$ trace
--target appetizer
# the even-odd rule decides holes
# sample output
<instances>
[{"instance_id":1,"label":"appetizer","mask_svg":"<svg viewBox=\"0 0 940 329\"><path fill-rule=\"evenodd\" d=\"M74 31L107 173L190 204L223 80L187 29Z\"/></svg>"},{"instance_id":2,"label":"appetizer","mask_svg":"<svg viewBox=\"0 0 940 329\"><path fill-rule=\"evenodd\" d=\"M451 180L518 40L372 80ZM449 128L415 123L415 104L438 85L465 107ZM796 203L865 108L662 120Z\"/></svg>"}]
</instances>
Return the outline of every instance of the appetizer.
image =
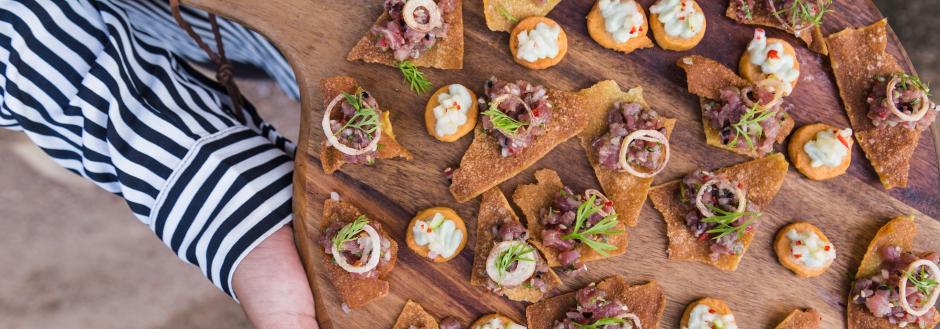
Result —
<instances>
[{"instance_id":1,"label":"appetizer","mask_svg":"<svg viewBox=\"0 0 940 329\"><path fill-rule=\"evenodd\" d=\"M597 190L587 190L582 194L577 194L571 189L563 184L555 171L543 169L534 173L538 184L521 185L513 192L513 201L522 211L526 218L526 225L533 235L531 243L544 254L548 265L552 267L562 266L566 271L579 268L586 262L619 255L625 252L628 240L624 224L620 221L611 201Z\"/></svg>"},{"instance_id":2,"label":"appetizer","mask_svg":"<svg viewBox=\"0 0 940 329\"><path fill-rule=\"evenodd\" d=\"M752 42L751 40L739 63L739 69L742 77L755 84L766 79L776 79L783 82L783 96L789 96L797 84L800 74L800 65L794 48L787 42L781 39L773 38L767 38L764 29L756 28Z\"/></svg>"},{"instance_id":3,"label":"appetizer","mask_svg":"<svg viewBox=\"0 0 940 329\"><path fill-rule=\"evenodd\" d=\"M650 190L650 198L654 206L662 215L667 225L668 247L668 258L673 260L701 262L725 271L735 271L755 234L755 226L762 216L761 209L767 206L779 190L787 173L788 164L780 153L714 171L695 170L680 181L675 181L654 187Z\"/></svg>"},{"instance_id":4,"label":"appetizer","mask_svg":"<svg viewBox=\"0 0 940 329\"><path fill-rule=\"evenodd\" d=\"M497 187L483 194L477 220L476 245L474 255L473 270L471 274L471 285L484 286L495 293L516 301L535 302L543 298L545 294L561 284L560 279L547 264L544 258L529 241L529 233L519 220L503 194Z\"/></svg>"},{"instance_id":5,"label":"appetizer","mask_svg":"<svg viewBox=\"0 0 940 329\"><path fill-rule=\"evenodd\" d=\"M779 324L774 329L819 329L822 317L817 311L811 309L805 310L795 309Z\"/></svg>"},{"instance_id":6,"label":"appetizer","mask_svg":"<svg viewBox=\"0 0 940 329\"><path fill-rule=\"evenodd\" d=\"M726 16L742 24L757 25L775 28L785 31L804 41L809 48L815 52L824 55L828 54L827 45L821 31L822 20L826 13L832 11L832 0L729 0L729 5L726 11Z\"/></svg>"},{"instance_id":7,"label":"appetizer","mask_svg":"<svg viewBox=\"0 0 940 329\"><path fill-rule=\"evenodd\" d=\"M326 141L321 145L320 158L325 173L330 174L341 168L345 163L373 165L376 159L385 159L399 157L409 160L413 157L411 153L398 143L393 132L388 110L384 110L379 107L378 102L351 77L339 76L321 80L321 88L325 109L322 121L322 128Z\"/></svg>"},{"instance_id":8,"label":"appetizer","mask_svg":"<svg viewBox=\"0 0 940 329\"><path fill-rule=\"evenodd\" d=\"M425 110L425 121L428 133L435 138L444 142L454 142L469 133L476 126L478 111L477 98L475 94L465 86L458 84L452 84L440 88L431 96Z\"/></svg>"},{"instance_id":9,"label":"appetizer","mask_svg":"<svg viewBox=\"0 0 940 329\"><path fill-rule=\"evenodd\" d=\"M822 231L814 225L804 222L797 222L785 226L777 233L774 244L774 249L781 264L788 269L792 271L799 277L816 277L826 272L836 258L836 251L833 245Z\"/></svg>"},{"instance_id":10,"label":"appetizer","mask_svg":"<svg viewBox=\"0 0 940 329\"><path fill-rule=\"evenodd\" d=\"M526 329L526 327L519 324L506 316L499 314L490 314L482 317L473 323L468 329Z\"/></svg>"},{"instance_id":11,"label":"appetizer","mask_svg":"<svg viewBox=\"0 0 940 329\"><path fill-rule=\"evenodd\" d=\"M688 305L680 321L680 329L711 329L715 328L728 329L738 329L733 315L727 304L722 300L711 298L702 298Z\"/></svg>"},{"instance_id":12,"label":"appetizer","mask_svg":"<svg viewBox=\"0 0 940 329\"><path fill-rule=\"evenodd\" d=\"M842 100L857 141L877 173L885 189L907 186L910 162L923 130L927 129L936 117L936 106L930 99L928 86L915 76L906 74L891 54L886 53L887 27L886 19L866 27L847 29L832 35L827 39L830 46L830 60Z\"/></svg>"},{"instance_id":13,"label":"appetizer","mask_svg":"<svg viewBox=\"0 0 940 329\"><path fill-rule=\"evenodd\" d=\"M516 63L533 70L544 69L556 65L563 59L567 51L567 37L561 26L553 20L545 17L529 17L519 22L512 31L510 37L510 49Z\"/></svg>"},{"instance_id":14,"label":"appetizer","mask_svg":"<svg viewBox=\"0 0 940 329\"><path fill-rule=\"evenodd\" d=\"M483 0L483 9L487 27L492 31L499 31L508 32L512 30L515 25L525 18L536 16L545 16L562 0Z\"/></svg>"},{"instance_id":15,"label":"appetizer","mask_svg":"<svg viewBox=\"0 0 940 329\"><path fill-rule=\"evenodd\" d=\"M652 31L658 45L665 50L682 51L692 49L703 39L706 29L706 18L701 8L695 0L659 0L650 7Z\"/></svg>"},{"instance_id":16,"label":"appetizer","mask_svg":"<svg viewBox=\"0 0 940 329\"><path fill-rule=\"evenodd\" d=\"M459 321L452 317L445 317L440 323L419 304L409 299L403 308L392 329L461 329L462 327Z\"/></svg>"},{"instance_id":17,"label":"appetizer","mask_svg":"<svg viewBox=\"0 0 940 329\"><path fill-rule=\"evenodd\" d=\"M635 227L654 176L661 172L666 166L669 160L670 152L669 138L676 123L676 119L664 117L648 105L643 97L643 89L637 86L624 93L616 83L608 79L580 92L586 100L587 127L579 135L581 144L600 184L607 196L612 202L621 222L630 227Z\"/></svg>"},{"instance_id":18,"label":"appetizer","mask_svg":"<svg viewBox=\"0 0 940 329\"><path fill-rule=\"evenodd\" d=\"M646 15L642 7L635 0L597 0L587 17L587 25L590 36L603 47L625 53L629 53L637 49L653 47L653 43L647 35L649 29Z\"/></svg>"},{"instance_id":19,"label":"appetizer","mask_svg":"<svg viewBox=\"0 0 940 329\"><path fill-rule=\"evenodd\" d=\"M883 329L911 327L916 328L933 328L940 323L940 314L935 308L940 290L937 283L940 278L940 269L937 264L940 256L937 252L912 252L912 245L917 229L913 216L906 216L893 219L881 227L869 245L857 272L851 289L847 310L848 318L847 329ZM900 296L898 292L904 292L904 296Z\"/></svg>"},{"instance_id":20,"label":"appetizer","mask_svg":"<svg viewBox=\"0 0 940 329\"><path fill-rule=\"evenodd\" d=\"M345 305L353 309L387 295L389 291L389 282L385 280L395 265L397 259L398 245L384 230L380 223L364 214L351 204L339 200L327 199L324 204L322 232L318 240L323 253L321 268L325 268L328 275Z\"/></svg>"},{"instance_id":21,"label":"appetizer","mask_svg":"<svg viewBox=\"0 0 940 329\"><path fill-rule=\"evenodd\" d=\"M479 103L488 110L481 112L480 123L475 130L473 141L461 159L460 167L452 172L450 191L458 202L465 202L515 175L540 159L557 145L578 134L587 124L583 110L584 99L579 94L553 90L521 80L512 82L492 78L485 83L484 94Z\"/></svg>"},{"instance_id":22,"label":"appetizer","mask_svg":"<svg viewBox=\"0 0 940 329\"><path fill-rule=\"evenodd\" d=\"M844 174L850 165L853 142L851 128L840 129L824 124L818 123L804 126L795 131L788 145L788 152L791 160L798 171L807 177L814 180L825 180Z\"/></svg>"},{"instance_id":23,"label":"appetizer","mask_svg":"<svg viewBox=\"0 0 940 329\"><path fill-rule=\"evenodd\" d=\"M457 256L465 246L468 238L467 229L464 222L453 209L441 207L436 207L421 211L410 222L406 235L406 241L409 248L419 255L435 262L445 262Z\"/></svg>"},{"instance_id":24,"label":"appetizer","mask_svg":"<svg viewBox=\"0 0 940 329\"><path fill-rule=\"evenodd\" d=\"M753 84L736 75L733 71L713 60L697 55L680 58L677 64L686 71L689 92L700 97L706 141L709 145L754 158L762 157L773 151L774 143L782 143L793 128L794 122L787 112L793 105L784 103L782 99L785 88L782 82L776 79L766 79Z\"/></svg>"},{"instance_id":25,"label":"appetizer","mask_svg":"<svg viewBox=\"0 0 940 329\"><path fill-rule=\"evenodd\" d=\"M442 69L462 69L464 48L462 9L462 0L385 0L382 14L367 34L360 39L347 56L348 61L361 60L368 63L376 63L400 68L404 62L421 67L430 67Z\"/></svg>"},{"instance_id":26,"label":"appetizer","mask_svg":"<svg viewBox=\"0 0 940 329\"><path fill-rule=\"evenodd\" d=\"M560 295L526 307L526 315L529 329L572 329L595 328L638 329L647 328L658 328L666 305L665 293L656 281L631 286L622 276L611 276L599 282L591 284L575 292Z\"/></svg>"}]
</instances>

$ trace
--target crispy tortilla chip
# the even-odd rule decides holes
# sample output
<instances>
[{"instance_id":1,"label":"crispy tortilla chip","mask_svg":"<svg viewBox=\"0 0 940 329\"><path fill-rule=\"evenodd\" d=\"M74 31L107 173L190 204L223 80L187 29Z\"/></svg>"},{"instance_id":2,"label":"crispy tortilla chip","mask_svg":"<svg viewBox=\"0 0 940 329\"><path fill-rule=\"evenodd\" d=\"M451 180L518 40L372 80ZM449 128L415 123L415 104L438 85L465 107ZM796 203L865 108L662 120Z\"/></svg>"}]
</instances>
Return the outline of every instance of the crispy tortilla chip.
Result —
<instances>
[{"instance_id":1,"label":"crispy tortilla chip","mask_svg":"<svg viewBox=\"0 0 940 329\"><path fill-rule=\"evenodd\" d=\"M773 16L772 9L768 8L762 1L756 1L754 8L751 9L751 19L739 19L737 13L741 3L737 0L730 0L729 5L726 11L726 16L742 24L755 25L770 27L786 31L785 27ZM829 48L823 35L820 26L815 26L809 31L805 31L795 36L803 41L807 45L810 50L826 56L829 52Z\"/></svg>"},{"instance_id":2,"label":"crispy tortilla chip","mask_svg":"<svg viewBox=\"0 0 940 329\"><path fill-rule=\"evenodd\" d=\"M669 259L683 261L696 261L711 265L725 271L735 271L756 232L752 231L746 232L742 238L744 249L740 255L721 255L718 260L713 260L709 257L710 251L707 242L699 241L692 235L685 223L684 219L688 209L678 198L680 181L676 180L652 188L649 196L654 206L662 215L667 225L667 235L669 239L668 252ZM780 152L759 159L753 160L717 170L717 173L724 173L732 180L738 181L744 185L747 191L747 199L757 205L759 209L766 209L780 188L786 175L789 165Z\"/></svg>"},{"instance_id":3,"label":"crispy tortilla chip","mask_svg":"<svg viewBox=\"0 0 940 329\"><path fill-rule=\"evenodd\" d=\"M699 55L692 55L681 58L676 64L686 71L687 76L688 91L700 97L700 106L702 113L702 121L707 144L719 148L738 154L755 158L761 157L755 150L745 150L729 147L723 144L718 131L708 123L704 114L704 110L707 99L720 99L720 89L732 85L739 88L750 87L751 83L737 75L734 71L715 61ZM783 143L794 127L795 122L790 115L786 115L785 121L781 123L780 133L777 138L776 143Z\"/></svg>"},{"instance_id":4,"label":"crispy tortilla chip","mask_svg":"<svg viewBox=\"0 0 940 329\"><path fill-rule=\"evenodd\" d=\"M382 119L383 123L381 139L378 144L376 158L381 159L386 159L400 157L408 160L412 160L412 154L400 144L396 140L389 118L390 113L388 109L384 109ZM321 80L320 87L323 98L324 109L328 106L331 101L338 95L343 92L350 93L355 93L359 86L355 79L347 76L336 76ZM330 174L338 170L346 163L344 159L344 154L329 145L325 140L321 145L320 156L324 172Z\"/></svg>"},{"instance_id":5,"label":"crispy tortilla chip","mask_svg":"<svg viewBox=\"0 0 940 329\"><path fill-rule=\"evenodd\" d=\"M532 236L532 244L543 253L549 266L554 267L562 265L558 258L559 252L555 249L544 245L541 239L544 228L539 219L541 210L551 206L557 194L564 186L556 172L549 169L543 169L535 172L536 184L520 185L513 193L513 201L522 211L526 218L526 225ZM626 250L628 238L625 226L622 221L612 228L624 232L619 234L608 236L608 243L612 245L617 249L607 251L608 256L603 256L583 243L579 246L578 251L581 256L579 262L583 263L615 256L623 254Z\"/></svg>"},{"instance_id":6,"label":"crispy tortilla chip","mask_svg":"<svg viewBox=\"0 0 940 329\"><path fill-rule=\"evenodd\" d=\"M539 4L534 0L483 0L483 4L484 14L487 26L492 31L500 31L507 32L511 31L516 23L528 17L535 16L545 16L562 0L545 0L543 4ZM508 15L516 20L511 22L506 16Z\"/></svg>"},{"instance_id":7,"label":"crispy tortilla chip","mask_svg":"<svg viewBox=\"0 0 940 329\"><path fill-rule=\"evenodd\" d=\"M462 8L462 1L456 1L456 9L452 12L443 16L443 21L449 25L446 36L438 40L432 48L422 54L419 58L410 60L417 67L429 67L441 69L463 69L464 43ZM391 50L385 51L375 45L376 39L370 31L365 34L347 55L347 61L361 60L368 63L376 63L396 67L398 62L394 58ZM384 25L390 18L383 8L383 13L372 26Z\"/></svg>"},{"instance_id":8,"label":"crispy tortilla chip","mask_svg":"<svg viewBox=\"0 0 940 329\"><path fill-rule=\"evenodd\" d=\"M656 281L652 281L638 285L629 285L624 277L618 275L605 278L597 284L598 289L606 292L609 298L618 300L628 307L628 311L636 314L644 328L658 328L666 305L666 295ZM555 321L564 318L565 313L577 306L576 292L572 292L560 295L526 307L526 316L529 329L550 329Z\"/></svg>"},{"instance_id":9,"label":"crispy tortilla chip","mask_svg":"<svg viewBox=\"0 0 940 329\"><path fill-rule=\"evenodd\" d=\"M871 276L880 270L882 262L880 250L885 246L890 245L898 246L904 251L912 251L912 243L916 234L917 227L914 221L914 217L909 215L894 218L880 228L870 243L856 273L856 279ZM901 328L898 326L890 323L886 318L876 317L863 305L857 304L853 301L853 297L850 293L847 307L848 329L882 329ZM933 328L940 324L940 313L935 308L930 311L933 319L925 328Z\"/></svg>"},{"instance_id":10,"label":"crispy tortilla chip","mask_svg":"<svg viewBox=\"0 0 940 329\"><path fill-rule=\"evenodd\" d=\"M640 86L633 88L626 92L622 91L615 81L609 80L598 83L591 87L580 92L582 96L586 101L584 108L587 119L587 127L579 134L581 146L585 151L597 178L607 197L614 202L615 209L621 221L631 228L637 225L639 214L646 199L653 178L640 178L626 172L608 170L601 167L592 146L593 141L608 131L608 115L615 103L620 102L637 103L646 108L650 107L643 98L643 90ZM664 117L666 131L665 136L669 138L676 123L676 119Z\"/></svg>"},{"instance_id":11,"label":"crispy tortilla chip","mask_svg":"<svg viewBox=\"0 0 940 329\"><path fill-rule=\"evenodd\" d=\"M548 90L548 97L553 106L551 119L546 126L542 135L535 137L531 144L518 153L502 158L497 139L482 130L481 124L475 129L473 141L461 159L460 167L453 172L450 191L458 202L465 202L475 197L526 169L544 156L558 145L579 133L586 125L583 97L576 93L553 90Z\"/></svg>"},{"instance_id":12,"label":"crispy tortilla chip","mask_svg":"<svg viewBox=\"0 0 940 329\"><path fill-rule=\"evenodd\" d=\"M421 305L411 300L408 300L403 308L392 329L408 329L413 326L418 328L431 329L439 329L439 325L436 319L431 315L425 311Z\"/></svg>"},{"instance_id":13,"label":"crispy tortilla chip","mask_svg":"<svg viewBox=\"0 0 940 329\"><path fill-rule=\"evenodd\" d=\"M887 21L883 19L864 28L850 28L828 36L831 51L830 60L842 100L859 144L877 173L883 186L887 189L907 186L911 159L922 132L900 126L881 128L874 127L867 115L869 108L866 100L871 88L871 80L874 76L903 72L902 68L891 55L886 52L887 34Z\"/></svg>"},{"instance_id":14,"label":"crispy tortilla chip","mask_svg":"<svg viewBox=\"0 0 940 329\"><path fill-rule=\"evenodd\" d=\"M812 309L805 310L797 309L791 312L775 329L819 329L822 317L819 313Z\"/></svg>"},{"instance_id":15,"label":"crispy tortilla chip","mask_svg":"<svg viewBox=\"0 0 940 329\"><path fill-rule=\"evenodd\" d=\"M384 230L380 223L374 218L370 218L370 222L379 234L390 241L391 260L385 264L380 264L377 269L379 277L364 279L355 277L335 264L331 255L323 254L321 267L325 268L330 279L345 304L351 308L355 308L387 295L389 291L389 283L385 280L394 267L397 260L398 244ZM364 213L349 203L327 199L324 203L322 231L326 229L331 224L337 221L347 223L351 222Z\"/></svg>"},{"instance_id":16,"label":"crispy tortilla chip","mask_svg":"<svg viewBox=\"0 0 940 329\"><path fill-rule=\"evenodd\" d=\"M486 273L486 260L495 244L495 240L491 228L505 220L520 221L503 194L498 188L494 188L483 194L477 219L476 245L474 251L474 257L471 275L471 284L477 286L487 286L489 279ZM501 290L502 294L511 300L520 301L535 302L543 298L545 293L535 287L527 287L523 286ZM548 275L545 281L549 291L560 285L562 280L549 268Z\"/></svg>"}]
</instances>

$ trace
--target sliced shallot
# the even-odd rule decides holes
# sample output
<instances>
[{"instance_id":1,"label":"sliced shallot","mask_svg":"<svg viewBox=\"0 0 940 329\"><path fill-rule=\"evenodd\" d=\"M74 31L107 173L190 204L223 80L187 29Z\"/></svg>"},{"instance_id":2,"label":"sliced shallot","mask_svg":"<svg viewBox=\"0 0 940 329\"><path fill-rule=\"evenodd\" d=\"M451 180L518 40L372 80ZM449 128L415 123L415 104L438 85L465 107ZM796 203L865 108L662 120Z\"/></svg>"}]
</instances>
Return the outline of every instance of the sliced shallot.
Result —
<instances>
[{"instance_id":1,"label":"sliced shallot","mask_svg":"<svg viewBox=\"0 0 940 329\"><path fill-rule=\"evenodd\" d=\"M782 99L786 94L786 89L783 81L775 78L768 78L758 82L756 85L757 89L764 88L773 92L774 98L768 104L762 105L764 109L769 109L773 108L782 103Z\"/></svg>"},{"instance_id":2,"label":"sliced shallot","mask_svg":"<svg viewBox=\"0 0 940 329\"><path fill-rule=\"evenodd\" d=\"M899 297L901 306L907 313L918 317L924 315L934 308L934 306L940 296L940 287L934 287L929 296L919 309L915 309L910 306L906 296L908 277L907 273L912 273L922 266L928 269L933 278L940 279L940 268L937 264L925 259L919 259L919 260L912 262L908 267L904 275L902 275L899 281L899 291L902 296Z\"/></svg>"},{"instance_id":3,"label":"sliced shallot","mask_svg":"<svg viewBox=\"0 0 940 329\"><path fill-rule=\"evenodd\" d=\"M524 260L518 260L515 268L511 271L502 272L497 268L496 263L503 253L507 252L513 247L519 244L523 244L528 248L528 243L518 240L504 241L495 245L488 256L486 262L486 272L489 277L500 286L507 287L512 287L520 285L531 277L535 273L536 265L536 261ZM532 255L524 258L534 259L535 255L534 250L519 256Z\"/></svg>"},{"instance_id":4,"label":"sliced shallot","mask_svg":"<svg viewBox=\"0 0 940 329\"><path fill-rule=\"evenodd\" d=\"M656 130L636 130L625 137L621 144L619 155L619 166L631 174L638 177L644 178L653 177L664 169L670 158L670 150L668 140L664 134ZM638 171L632 167L626 157L628 152L630 143L635 140L639 140L658 143L662 145L664 149L664 159L661 165L653 171L646 173Z\"/></svg>"},{"instance_id":5,"label":"sliced shallot","mask_svg":"<svg viewBox=\"0 0 940 329\"><path fill-rule=\"evenodd\" d=\"M624 316L624 318L628 319L633 322L634 328L635 329L642 329L642 325L640 320L638 316L634 313L629 313Z\"/></svg>"},{"instance_id":6,"label":"sliced shallot","mask_svg":"<svg viewBox=\"0 0 940 329\"><path fill-rule=\"evenodd\" d=\"M328 143L342 153L353 156L368 153L376 150L381 136L381 124L377 125L376 129L370 142L365 148L359 149L351 148L339 142L331 128L330 123L330 119L333 108L335 108L340 101L346 98L341 94L335 97L329 104L326 109L322 121L322 128L326 136Z\"/></svg>"},{"instance_id":7,"label":"sliced shallot","mask_svg":"<svg viewBox=\"0 0 940 329\"><path fill-rule=\"evenodd\" d=\"M896 115L901 121L912 122L920 120L929 111L930 101L926 93L922 93L918 103L920 107L911 114L907 114L900 111L895 104L893 96L895 92L894 90L896 85L901 78L899 76L895 76L887 83L887 97L885 101L890 112Z\"/></svg>"},{"instance_id":8,"label":"sliced shallot","mask_svg":"<svg viewBox=\"0 0 940 329\"><path fill-rule=\"evenodd\" d=\"M366 224L363 228L363 231L367 233L370 243L371 251L369 254L369 258L366 264L362 266L354 266L348 263L335 244L332 245L331 251L334 259L338 266L351 273L364 273L376 268L380 260L381 248L381 239L377 231L370 225Z\"/></svg>"},{"instance_id":9,"label":"sliced shallot","mask_svg":"<svg viewBox=\"0 0 940 329\"><path fill-rule=\"evenodd\" d=\"M707 188L712 185L715 185L721 181L721 179L712 179L705 182L699 189L695 199L696 206L700 213L705 217L712 217L716 215L704 205L702 199ZM734 187L735 194L738 199L738 204L735 212L741 213L745 211L746 207L746 194L742 188Z\"/></svg>"},{"instance_id":10,"label":"sliced shallot","mask_svg":"<svg viewBox=\"0 0 940 329\"><path fill-rule=\"evenodd\" d=\"M405 3L402 14L405 22L408 27L419 32L429 32L435 28L440 27L443 22L441 16L441 11L435 1L431 0L410 0ZM428 22L422 24L417 22L415 18L415 12L423 6L428 13Z\"/></svg>"}]
</instances>

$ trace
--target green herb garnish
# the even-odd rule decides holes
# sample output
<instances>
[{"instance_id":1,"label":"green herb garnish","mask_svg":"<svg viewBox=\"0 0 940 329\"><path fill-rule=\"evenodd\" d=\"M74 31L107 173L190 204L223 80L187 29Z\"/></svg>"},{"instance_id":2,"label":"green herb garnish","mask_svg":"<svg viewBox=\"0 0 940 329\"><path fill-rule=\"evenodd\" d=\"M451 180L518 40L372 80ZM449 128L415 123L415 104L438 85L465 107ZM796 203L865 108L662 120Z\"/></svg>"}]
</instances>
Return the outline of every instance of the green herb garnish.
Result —
<instances>
[{"instance_id":1,"label":"green herb garnish","mask_svg":"<svg viewBox=\"0 0 940 329\"><path fill-rule=\"evenodd\" d=\"M718 225L714 228L705 231L710 234L718 234L711 239L718 240L725 236L734 233L738 236L740 236L745 232L746 228L752 224L755 218L763 215L759 212L743 211L745 212L730 212L708 204L708 208L717 215L703 218L701 222L708 223L713 223ZM743 216L749 216L754 217L749 219L739 226L731 225Z\"/></svg>"},{"instance_id":2,"label":"green herb garnish","mask_svg":"<svg viewBox=\"0 0 940 329\"><path fill-rule=\"evenodd\" d=\"M368 218L364 215L360 215L352 222L343 226L332 239L333 244L338 250L343 243L356 239L359 234L363 231L364 226L368 224Z\"/></svg>"},{"instance_id":3,"label":"green herb garnish","mask_svg":"<svg viewBox=\"0 0 940 329\"><path fill-rule=\"evenodd\" d=\"M751 9L746 0L741 0L743 1L740 1L742 7L745 15L746 20L752 20L753 18Z\"/></svg>"},{"instance_id":4,"label":"green herb garnish","mask_svg":"<svg viewBox=\"0 0 940 329\"><path fill-rule=\"evenodd\" d=\"M495 265L500 277L507 272L508 268L514 263L518 261L527 261L534 262L535 259L522 257L534 251L535 250L523 242L521 242L513 245L499 255L496 260Z\"/></svg>"},{"instance_id":5,"label":"green herb garnish","mask_svg":"<svg viewBox=\"0 0 940 329\"><path fill-rule=\"evenodd\" d=\"M624 325L628 322L624 319L620 318L606 317L608 318L603 318L596 321L590 324L582 324L575 322L571 323L580 329L601 329L609 325Z\"/></svg>"},{"instance_id":6,"label":"green herb garnish","mask_svg":"<svg viewBox=\"0 0 940 329\"><path fill-rule=\"evenodd\" d=\"M623 231L611 229L618 224L616 212L609 214L596 223L595 225L582 231L585 221L596 213L601 210L601 206L595 204L596 197L592 194L587 200L578 207L576 214L576 219L574 227L571 233L562 236L562 239L569 240L578 240L603 256L608 256L606 251L615 250L615 246L604 242L592 240L591 235L610 235L622 233Z\"/></svg>"},{"instance_id":7,"label":"green herb garnish","mask_svg":"<svg viewBox=\"0 0 940 329\"><path fill-rule=\"evenodd\" d=\"M515 119L498 109L499 104L495 102L491 102L488 109L481 114L488 116L494 128L506 135L514 135L521 128L529 124L528 122L520 121Z\"/></svg>"},{"instance_id":8,"label":"green herb garnish","mask_svg":"<svg viewBox=\"0 0 940 329\"><path fill-rule=\"evenodd\" d=\"M515 24L516 23L518 22L518 19L511 15L507 9L505 7L501 6L497 6L496 9L498 13L511 23Z\"/></svg>"},{"instance_id":9,"label":"green herb garnish","mask_svg":"<svg viewBox=\"0 0 940 329\"><path fill-rule=\"evenodd\" d=\"M777 16L787 15L791 26L796 31L799 22L807 23L806 27L815 26L819 26L822 22L824 15L828 12L833 11L829 8L832 4L832 0L795 0L789 7L780 9L773 14ZM816 4L810 3L810 1L815 1Z\"/></svg>"},{"instance_id":10,"label":"green herb garnish","mask_svg":"<svg viewBox=\"0 0 940 329\"><path fill-rule=\"evenodd\" d=\"M362 131L368 135L370 139L373 138L372 134L377 130L380 120L378 111L370 107L363 102L363 89L357 89L357 91L353 94L343 92L342 95L349 104L355 109L355 113L353 115L341 128L333 133L337 135L347 128L357 129Z\"/></svg>"},{"instance_id":11,"label":"green herb garnish","mask_svg":"<svg viewBox=\"0 0 940 329\"><path fill-rule=\"evenodd\" d=\"M398 63L397 67L398 67L404 77L404 80L408 82L412 91L421 94L428 92L432 85L431 83L424 75L411 61L406 60Z\"/></svg>"},{"instance_id":12,"label":"green herb garnish","mask_svg":"<svg viewBox=\"0 0 940 329\"><path fill-rule=\"evenodd\" d=\"M733 148L737 146L739 138L743 138L748 145L748 149L755 150L754 140L750 137L750 130L754 128L757 132L757 138L760 138L763 134L763 129L759 124L777 112L768 109L766 110L761 110L757 104L755 104L745 112L737 123L732 124L732 127L735 131L735 136L728 144L728 146Z\"/></svg>"},{"instance_id":13,"label":"green herb garnish","mask_svg":"<svg viewBox=\"0 0 940 329\"><path fill-rule=\"evenodd\" d=\"M914 88L919 89L924 92L928 96L930 96L930 92L929 85L921 80L918 76L908 74L903 72L898 74L899 79L898 83L902 89L909 89L909 86L913 86Z\"/></svg>"},{"instance_id":14,"label":"green herb garnish","mask_svg":"<svg viewBox=\"0 0 940 329\"><path fill-rule=\"evenodd\" d=\"M924 268L921 268L920 272L916 274L909 272L905 273L909 282L913 283L918 291L923 294L929 296L933 289L934 289L938 286L938 282L934 279L930 278L929 275Z\"/></svg>"}]
</instances>

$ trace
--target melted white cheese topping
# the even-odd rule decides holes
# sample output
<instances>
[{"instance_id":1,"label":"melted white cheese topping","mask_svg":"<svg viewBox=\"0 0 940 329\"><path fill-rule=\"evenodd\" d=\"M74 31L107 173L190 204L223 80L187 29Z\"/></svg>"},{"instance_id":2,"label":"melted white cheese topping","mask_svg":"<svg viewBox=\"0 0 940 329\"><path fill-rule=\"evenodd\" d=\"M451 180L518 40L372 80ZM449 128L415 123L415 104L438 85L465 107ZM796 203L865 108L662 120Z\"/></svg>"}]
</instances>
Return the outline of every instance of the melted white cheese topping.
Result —
<instances>
[{"instance_id":1,"label":"melted white cheese topping","mask_svg":"<svg viewBox=\"0 0 940 329\"><path fill-rule=\"evenodd\" d=\"M834 246L830 243L824 242L814 231L801 232L791 229L787 234L787 238L791 240L790 248L791 250L791 255L795 260L795 262L809 268L818 268L823 266L828 262L836 258L836 252Z\"/></svg>"},{"instance_id":2,"label":"melted white cheese topping","mask_svg":"<svg viewBox=\"0 0 940 329\"><path fill-rule=\"evenodd\" d=\"M429 221L417 220L412 230L413 231L415 243L420 246L428 246L429 250L428 257L433 259L439 256L446 258L453 256L459 246L464 239L463 232L457 229L455 222L449 219L446 219L442 213L436 212Z\"/></svg>"},{"instance_id":3,"label":"melted white cheese topping","mask_svg":"<svg viewBox=\"0 0 940 329\"><path fill-rule=\"evenodd\" d=\"M458 84L453 84L448 87L448 91L438 95L438 101L439 105L432 110L435 120L435 134L440 137L454 134L462 125L466 124L468 117L467 113L472 106L474 101L469 91L465 86Z\"/></svg>"},{"instance_id":4,"label":"melted white cheese topping","mask_svg":"<svg viewBox=\"0 0 940 329\"><path fill-rule=\"evenodd\" d=\"M692 0L660 0L650 7L650 12L658 15L659 22L663 24L666 34L671 37L683 39L690 39L701 31L705 25L705 15L699 10L697 10Z\"/></svg>"},{"instance_id":5,"label":"melted white cheese topping","mask_svg":"<svg viewBox=\"0 0 940 329\"><path fill-rule=\"evenodd\" d=\"M747 47L747 50L750 56L750 63L760 67L762 73L784 82L783 87L786 95L792 92L793 83L799 76L799 70L795 67L797 59L792 55L786 53L784 45L781 41L774 41L768 44L764 29L757 28L754 37Z\"/></svg>"},{"instance_id":6,"label":"melted white cheese topping","mask_svg":"<svg viewBox=\"0 0 940 329\"><path fill-rule=\"evenodd\" d=\"M849 152L848 147L839 140L839 137L846 140L852 137L852 131L849 127L838 131L838 137L831 129L825 129L817 132L814 139L804 144L803 149L809 156L811 160L811 167L816 168L821 166L834 167L840 165Z\"/></svg>"},{"instance_id":7,"label":"melted white cheese topping","mask_svg":"<svg viewBox=\"0 0 940 329\"><path fill-rule=\"evenodd\" d=\"M519 325L513 322L509 321L504 322L501 318L494 318L488 322L477 326L472 329L527 329L525 326Z\"/></svg>"},{"instance_id":8,"label":"melted white cheese topping","mask_svg":"<svg viewBox=\"0 0 940 329\"><path fill-rule=\"evenodd\" d=\"M530 62L534 62L541 59L548 58L553 58L557 56L560 50L558 43L558 39L562 28L558 25L550 26L544 23L538 23L534 29L521 31L517 37L518 43L517 58Z\"/></svg>"},{"instance_id":9,"label":"melted white cheese topping","mask_svg":"<svg viewBox=\"0 0 940 329\"><path fill-rule=\"evenodd\" d=\"M604 19L604 23L605 29L617 43L624 43L642 34L643 28L644 17L638 4L632 0L599 0L598 4L600 12Z\"/></svg>"},{"instance_id":10,"label":"melted white cheese topping","mask_svg":"<svg viewBox=\"0 0 940 329\"><path fill-rule=\"evenodd\" d=\"M697 304L691 312L688 323L688 327L682 329L711 329L715 328L722 329L737 329L737 327L733 314L719 314L708 306L703 304Z\"/></svg>"}]
</instances>

